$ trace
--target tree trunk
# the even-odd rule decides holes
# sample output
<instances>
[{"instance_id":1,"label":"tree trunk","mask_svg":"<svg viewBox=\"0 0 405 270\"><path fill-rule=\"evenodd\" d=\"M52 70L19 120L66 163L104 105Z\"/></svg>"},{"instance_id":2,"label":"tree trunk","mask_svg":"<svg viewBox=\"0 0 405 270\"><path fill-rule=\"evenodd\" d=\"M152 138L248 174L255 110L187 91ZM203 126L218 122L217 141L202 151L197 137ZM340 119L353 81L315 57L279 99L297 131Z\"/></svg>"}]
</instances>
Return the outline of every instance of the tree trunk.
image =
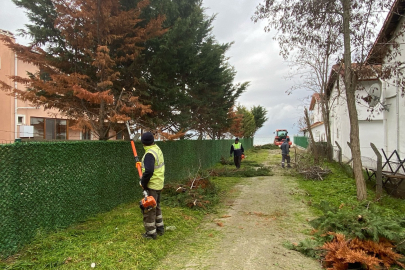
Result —
<instances>
[{"instance_id":1,"label":"tree trunk","mask_svg":"<svg viewBox=\"0 0 405 270\"><path fill-rule=\"evenodd\" d=\"M319 155L317 150L318 150L314 139L310 122L307 108L306 107L304 111L305 117L305 119L308 131L310 135L310 138L312 142L311 146L313 155L314 157L314 163L317 164L319 163Z\"/></svg>"},{"instance_id":2,"label":"tree trunk","mask_svg":"<svg viewBox=\"0 0 405 270\"><path fill-rule=\"evenodd\" d=\"M330 117L329 105L328 100L326 95L328 83L329 73L329 68L330 46L330 39L328 36L328 44L326 56L326 62L324 68L321 91L320 99L321 103L322 118L324 124L327 144L327 159L331 162L333 158L333 149L331 141L329 115Z\"/></svg>"},{"instance_id":3,"label":"tree trunk","mask_svg":"<svg viewBox=\"0 0 405 270\"><path fill-rule=\"evenodd\" d=\"M326 90L327 84L323 82L323 86L320 97L320 101L322 116L322 120L324 124L327 146L327 157L328 161L332 161L333 157L333 147L332 147L330 131L329 110L328 100L326 96Z\"/></svg>"},{"instance_id":4,"label":"tree trunk","mask_svg":"<svg viewBox=\"0 0 405 270\"><path fill-rule=\"evenodd\" d=\"M343 8L343 23L344 45L344 67L345 75L344 79L346 92L347 103L350 122L350 136L351 150L353 161L353 169L356 182L357 192L357 199L360 201L365 200L367 196L366 184L363 175L361 157L359 135L358 117L357 113L355 96L355 92L357 84L357 76L352 68L351 57L350 25L351 0L342 0Z\"/></svg>"},{"instance_id":5,"label":"tree trunk","mask_svg":"<svg viewBox=\"0 0 405 270\"><path fill-rule=\"evenodd\" d=\"M333 157L333 146L331 140L330 123L329 118L330 116L328 102L325 95L324 99L323 97L324 103L322 107L322 111L323 119L325 130L327 145L327 155L328 161L332 161Z\"/></svg>"},{"instance_id":6,"label":"tree trunk","mask_svg":"<svg viewBox=\"0 0 405 270\"><path fill-rule=\"evenodd\" d=\"M97 132L99 136L99 140L108 140L108 136L109 128L106 127L104 122L105 118L105 102L102 100L100 104L100 108L98 124L98 128Z\"/></svg>"}]
</instances>

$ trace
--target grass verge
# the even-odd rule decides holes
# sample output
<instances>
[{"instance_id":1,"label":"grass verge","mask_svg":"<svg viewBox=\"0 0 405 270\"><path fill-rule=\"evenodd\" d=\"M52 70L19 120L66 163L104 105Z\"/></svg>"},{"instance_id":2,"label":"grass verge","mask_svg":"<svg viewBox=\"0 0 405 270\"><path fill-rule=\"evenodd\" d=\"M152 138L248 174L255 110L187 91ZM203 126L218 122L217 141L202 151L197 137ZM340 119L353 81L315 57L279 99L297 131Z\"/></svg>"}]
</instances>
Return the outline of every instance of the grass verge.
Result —
<instances>
[{"instance_id":1,"label":"grass verge","mask_svg":"<svg viewBox=\"0 0 405 270\"><path fill-rule=\"evenodd\" d=\"M332 174L326 177L324 181L318 181L306 180L300 176L296 176L300 179L299 184L300 188L306 191L307 195L300 198L306 201L309 205L321 203L323 201L327 201L334 207L338 207L343 204L348 205L354 205L358 204L356 186L355 180L344 171L338 163L325 163L325 166L332 170ZM367 185L367 190L368 198L365 204L373 204L382 209L385 216L403 216L405 212L405 200L395 198L386 194L385 193L381 199L377 200L376 197L375 189L372 183L368 182Z\"/></svg>"},{"instance_id":2,"label":"grass verge","mask_svg":"<svg viewBox=\"0 0 405 270\"><path fill-rule=\"evenodd\" d=\"M332 163L324 162L321 166L326 167L333 172L321 181L306 180L297 174L299 188L305 192L297 193L297 198L307 203L318 217L310 222L314 229L313 234L310 238L289 247L311 257L318 258L322 257L326 267L334 267L338 264L345 264L347 268L340 269L350 269L355 266L359 269L372 269L383 265L388 268L380 269L398 269L396 264L401 265L405 251L405 201L385 194L382 198L376 199L375 188L372 183L368 183L367 200L361 202L357 202L356 182L339 163ZM357 242L355 246L350 246L351 241ZM357 257L353 257L355 253Z\"/></svg>"}]
</instances>

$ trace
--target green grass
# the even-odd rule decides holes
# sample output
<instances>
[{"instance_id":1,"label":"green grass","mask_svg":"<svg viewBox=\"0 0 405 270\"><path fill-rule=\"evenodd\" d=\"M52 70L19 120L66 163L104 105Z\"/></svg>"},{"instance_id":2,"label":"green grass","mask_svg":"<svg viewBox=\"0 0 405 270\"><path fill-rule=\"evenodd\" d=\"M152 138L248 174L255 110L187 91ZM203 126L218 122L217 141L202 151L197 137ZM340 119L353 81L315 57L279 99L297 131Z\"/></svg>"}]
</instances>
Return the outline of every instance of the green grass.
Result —
<instances>
[{"instance_id":1,"label":"green grass","mask_svg":"<svg viewBox=\"0 0 405 270\"><path fill-rule=\"evenodd\" d=\"M259 149L270 149L274 150L275 149L279 149L279 146L272 144L266 144L261 146L257 146L254 148Z\"/></svg>"},{"instance_id":2,"label":"green grass","mask_svg":"<svg viewBox=\"0 0 405 270\"><path fill-rule=\"evenodd\" d=\"M287 248L298 251L307 256L319 259L323 258L324 254L320 251L319 247L325 243L331 241L333 237L327 234L329 232L336 232L345 235L347 239L357 238L370 240L378 242L380 238L389 239L395 247L391 250L404 256L405 252L404 236L405 234L404 226L405 222L405 202L404 200L391 197L386 194L380 199L376 199L375 188L373 184L369 182L367 184L367 200L360 202L357 199L356 183L348 170L337 163L330 163L323 161L320 166L330 168L332 173L325 177L323 181L306 180L296 172L290 171L290 174L295 176L298 181L298 188L305 192L297 192L294 196L298 199L306 203L311 209L316 217L309 222L312 227L316 230L311 236L303 240L297 245L285 244ZM305 167L313 162L308 156L300 155L303 167Z\"/></svg>"},{"instance_id":3,"label":"green grass","mask_svg":"<svg viewBox=\"0 0 405 270\"><path fill-rule=\"evenodd\" d=\"M325 166L332 170L332 174L328 176L322 181L305 180L302 176L297 176L299 185L300 188L306 191L307 195L300 197L300 199L306 200L309 205L318 204L323 201L328 201L331 206L338 207L342 204L349 205L355 205L358 203L357 199L356 184L354 179L345 172L338 163L324 163ZM381 199L377 200L376 197L375 188L371 183L367 183L367 201L364 203L374 204L381 209L385 216L404 216L405 210L405 202L404 200L392 197L385 194Z\"/></svg>"},{"instance_id":4,"label":"green grass","mask_svg":"<svg viewBox=\"0 0 405 270\"><path fill-rule=\"evenodd\" d=\"M175 247L180 242L192 234L194 229L201 221L203 217L202 213L185 208L163 208L164 219L166 226L174 225L176 230L168 232L156 241L141 239L141 233L143 233L142 216L137 203L122 205L110 212L98 215L83 223L72 226L70 228L46 235L39 234L33 242L16 255L0 263L0 267L7 269L90 269L91 264L95 263L98 269L148 269L153 268L156 261L164 257L167 252Z\"/></svg>"},{"instance_id":5,"label":"green grass","mask_svg":"<svg viewBox=\"0 0 405 270\"><path fill-rule=\"evenodd\" d=\"M242 166L244 161L254 161L258 163L263 163L263 162L268 160L269 158L269 151L266 149L260 149L259 147L255 147L246 154L246 158L243 162L242 160ZM280 152L280 159L281 157L281 150ZM279 149L278 146L277 149Z\"/></svg>"},{"instance_id":6,"label":"green grass","mask_svg":"<svg viewBox=\"0 0 405 270\"><path fill-rule=\"evenodd\" d=\"M172 193L165 189L162 194L162 210L164 218L165 226L175 226L176 230L168 231L156 240L145 240L140 236L144 231L141 213L138 202L121 205L113 210L90 218L86 221L52 233L46 233L38 232L37 237L16 254L4 260L0 260L0 269L92 269L90 264L95 263L97 269L156 269L160 263L169 253L181 251L185 249L189 252L196 250L205 250L208 244L213 242L218 236L216 230L201 228L202 221L206 218L208 213L215 213L221 209L221 198L236 196L234 186L242 181L243 177L212 177L213 187L208 190L206 194L211 201L208 208L202 209L193 209L180 205L165 204L166 197ZM253 164L265 156L260 152L254 153L247 150L246 154L250 157ZM226 166L228 168L232 168L231 164ZM250 167L245 163L241 165ZM191 239L197 239L196 243Z\"/></svg>"}]
</instances>

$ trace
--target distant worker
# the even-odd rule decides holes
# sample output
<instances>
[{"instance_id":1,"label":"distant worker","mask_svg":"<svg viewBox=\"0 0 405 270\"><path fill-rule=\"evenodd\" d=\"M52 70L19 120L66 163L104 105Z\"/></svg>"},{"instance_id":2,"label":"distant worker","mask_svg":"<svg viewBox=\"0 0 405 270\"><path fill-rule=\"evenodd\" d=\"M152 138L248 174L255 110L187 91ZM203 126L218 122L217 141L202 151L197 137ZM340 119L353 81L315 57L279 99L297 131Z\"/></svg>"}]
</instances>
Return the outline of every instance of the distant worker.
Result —
<instances>
[{"instance_id":1,"label":"distant worker","mask_svg":"<svg viewBox=\"0 0 405 270\"><path fill-rule=\"evenodd\" d=\"M157 204L156 208L154 208L148 211L143 211L143 217L144 227L146 231L142 236L149 239L156 239L158 235L164 235L164 226L161 208L160 209L161 194L164 184L164 179L165 167L163 154L161 150L154 142L154 135L150 132L142 133L141 140L144 147L145 153L142 159L142 171L143 173L141 183L143 189L147 191L149 196L153 196Z\"/></svg>"},{"instance_id":2,"label":"distant worker","mask_svg":"<svg viewBox=\"0 0 405 270\"><path fill-rule=\"evenodd\" d=\"M244 153L244 149L241 143L239 143L239 139L237 138L236 137L234 145L233 143L230 150L230 155L232 158L232 152L234 155L234 163L237 169L238 168L239 170L241 163L242 156Z\"/></svg>"},{"instance_id":3,"label":"distant worker","mask_svg":"<svg viewBox=\"0 0 405 270\"><path fill-rule=\"evenodd\" d=\"M290 139L288 138L286 138L283 143L282 143L280 147L281 147L282 155L282 168L285 168L285 160L287 160L287 167L290 168L291 168L290 161L290 154L289 156L290 148L289 150L290 146L289 143Z\"/></svg>"}]
</instances>

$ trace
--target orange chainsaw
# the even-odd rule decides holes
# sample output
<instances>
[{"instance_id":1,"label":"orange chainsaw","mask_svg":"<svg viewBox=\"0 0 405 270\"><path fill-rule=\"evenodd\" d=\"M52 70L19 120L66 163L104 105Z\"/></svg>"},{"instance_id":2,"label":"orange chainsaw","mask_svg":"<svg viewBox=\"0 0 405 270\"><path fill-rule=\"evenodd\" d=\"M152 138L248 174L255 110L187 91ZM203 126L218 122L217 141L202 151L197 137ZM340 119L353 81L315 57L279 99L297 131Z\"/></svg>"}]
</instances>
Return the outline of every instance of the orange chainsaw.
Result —
<instances>
[{"instance_id":1,"label":"orange chainsaw","mask_svg":"<svg viewBox=\"0 0 405 270\"><path fill-rule=\"evenodd\" d=\"M148 196L147 190L143 190L143 193L144 197L140 202L140 207L143 213L148 212L156 207L157 205L155 198L152 196ZM142 179L142 172L141 167L142 165L138 157L134 141L135 136L130 130L129 122L126 122L127 127L129 135L130 135L131 143L132 148L135 160L136 167L139 175L139 178ZM139 183L142 188L141 182L141 180Z\"/></svg>"}]
</instances>

